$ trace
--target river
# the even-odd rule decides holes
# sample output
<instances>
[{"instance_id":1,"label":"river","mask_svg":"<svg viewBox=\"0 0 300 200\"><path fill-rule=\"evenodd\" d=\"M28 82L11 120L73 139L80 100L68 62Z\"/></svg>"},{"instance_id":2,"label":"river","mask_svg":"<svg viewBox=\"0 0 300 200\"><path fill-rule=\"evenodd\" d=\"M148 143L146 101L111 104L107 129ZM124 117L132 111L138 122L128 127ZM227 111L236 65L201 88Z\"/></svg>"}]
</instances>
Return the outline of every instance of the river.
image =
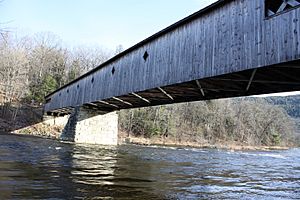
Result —
<instances>
[{"instance_id":1,"label":"river","mask_svg":"<svg viewBox=\"0 0 300 200\"><path fill-rule=\"evenodd\" d=\"M150 199L270 199L300 199L300 149L293 149L286 151L261 152L257 151L242 151L234 152L223 150L216 150L185 148L146 147L130 145L111 147L84 145L66 144L56 141L32 137L0 134L0 199L139 199L143 200Z\"/></svg>"}]
</instances>

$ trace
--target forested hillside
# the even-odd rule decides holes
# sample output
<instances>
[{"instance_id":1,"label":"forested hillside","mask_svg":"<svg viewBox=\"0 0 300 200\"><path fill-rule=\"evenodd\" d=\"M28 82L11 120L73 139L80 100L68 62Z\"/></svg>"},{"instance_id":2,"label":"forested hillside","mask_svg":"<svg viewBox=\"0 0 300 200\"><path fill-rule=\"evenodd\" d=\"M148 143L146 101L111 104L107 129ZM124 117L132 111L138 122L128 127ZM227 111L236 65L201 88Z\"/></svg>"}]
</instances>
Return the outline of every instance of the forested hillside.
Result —
<instances>
[{"instance_id":1,"label":"forested hillside","mask_svg":"<svg viewBox=\"0 0 300 200\"><path fill-rule=\"evenodd\" d=\"M222 143L231 142L238 144L255 145L255 146L266 145L289 145L295 142L296 137L295 132L295 122L286 112L282 107L269 104L263 99L259 98L238 98L236 99L231 99L217 100L202 102L186 103L173 105L161 106L149 108L143 108L120 112L120 123L121 129L136 136L141 136L150 138L153 137L170 138L178 142L184 141L200 143L218 144Z\"/></svg>"},{"instance_id":2,"label":"forested hillside","mask_svg":"<svg viewBox=\"0 0 300 200\"><path fill-rule=\"evenodd\" d=\"M268 103L280 106L284 108L291 117L296 118L300 118L300 95L293 95L295 96L277 97L268 97L264 99L268 102Z\"/></svg>"}]
</instances>

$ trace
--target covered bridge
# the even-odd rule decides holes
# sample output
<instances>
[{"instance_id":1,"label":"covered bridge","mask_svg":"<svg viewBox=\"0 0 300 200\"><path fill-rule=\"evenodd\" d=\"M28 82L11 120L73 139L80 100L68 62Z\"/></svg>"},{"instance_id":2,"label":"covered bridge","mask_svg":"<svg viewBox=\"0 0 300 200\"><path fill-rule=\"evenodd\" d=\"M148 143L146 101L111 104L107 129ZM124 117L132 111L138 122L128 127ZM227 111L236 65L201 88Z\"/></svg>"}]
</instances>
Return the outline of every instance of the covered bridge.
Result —
<instances>
[{"instance_id":1,"label":"covered bridge","mask_svg":"<svg viewBox=\"0 0 300 200\"><path fill-rule=\"evenodd\" d=\"M281 92L300 90L300 0L219 0L213 4L181 20L128 49L75 80L46 96L45 111L48 115L62 115L69 114L77 107L83 107L103 113L108 113L116 110L191 101L203 100Z\"/></svg>"}]
</instances>

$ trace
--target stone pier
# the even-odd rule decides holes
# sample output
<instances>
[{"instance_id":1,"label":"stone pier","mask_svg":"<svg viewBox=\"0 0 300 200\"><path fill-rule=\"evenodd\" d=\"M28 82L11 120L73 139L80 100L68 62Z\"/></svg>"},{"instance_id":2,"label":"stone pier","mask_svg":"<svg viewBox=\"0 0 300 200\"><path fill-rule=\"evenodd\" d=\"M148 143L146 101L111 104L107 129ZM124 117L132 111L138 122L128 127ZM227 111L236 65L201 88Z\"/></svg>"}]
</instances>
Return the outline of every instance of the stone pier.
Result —
<instances>
[{"instance_id":1,"label":"stone pier","mask_svg":"<svg viewBox=\"0 0 300 200\"><path fill-rule=\"evenodd\" d=\"M82 107L76 107L71 114L69 118L61 135L61 140L73 142L78 143L94 144L111 145L118 145L118 116L116 112L113 112L105 114L99 111Z\"/></svg>"},{"instance_id":2,"label":"stone pier","mask_svg":"<svg viewBox=\"0 0 300 200\"><path fill-rule=\"evenodd\" d=\"M55 126L53 125L60 126L65 126L67 124L69 117L69 115L61 116L50 116L44 115L43 118L43 123L44 123L50 126Z\"/></svg>"}]
</instances>

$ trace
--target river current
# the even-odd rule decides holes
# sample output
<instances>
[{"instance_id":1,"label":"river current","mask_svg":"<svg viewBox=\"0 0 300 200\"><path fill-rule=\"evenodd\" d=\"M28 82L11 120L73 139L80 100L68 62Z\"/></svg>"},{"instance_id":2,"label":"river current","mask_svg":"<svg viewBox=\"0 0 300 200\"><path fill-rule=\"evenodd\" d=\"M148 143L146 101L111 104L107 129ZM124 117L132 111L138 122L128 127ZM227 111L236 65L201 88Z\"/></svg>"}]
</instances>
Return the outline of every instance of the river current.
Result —
<instances>
[{"instance_id":1,"label":"river current","mask_svg":"<svg viewBox=\"0 0 300 200\"><path fill-rule=\"evenodd\" d=\"M139 199L143 200L150 199L270 199L300 199L300 149L293 149L285 151L272 151L268 152L258 151L239 151L235 152L223 150L216 150L185 148L146 147L130 145L123 145L115 147L111 147L88 145L66 144L51 140L42 139L33 137L4 134L0 134L0 199Z\"/></svg>"}]
</instances>

